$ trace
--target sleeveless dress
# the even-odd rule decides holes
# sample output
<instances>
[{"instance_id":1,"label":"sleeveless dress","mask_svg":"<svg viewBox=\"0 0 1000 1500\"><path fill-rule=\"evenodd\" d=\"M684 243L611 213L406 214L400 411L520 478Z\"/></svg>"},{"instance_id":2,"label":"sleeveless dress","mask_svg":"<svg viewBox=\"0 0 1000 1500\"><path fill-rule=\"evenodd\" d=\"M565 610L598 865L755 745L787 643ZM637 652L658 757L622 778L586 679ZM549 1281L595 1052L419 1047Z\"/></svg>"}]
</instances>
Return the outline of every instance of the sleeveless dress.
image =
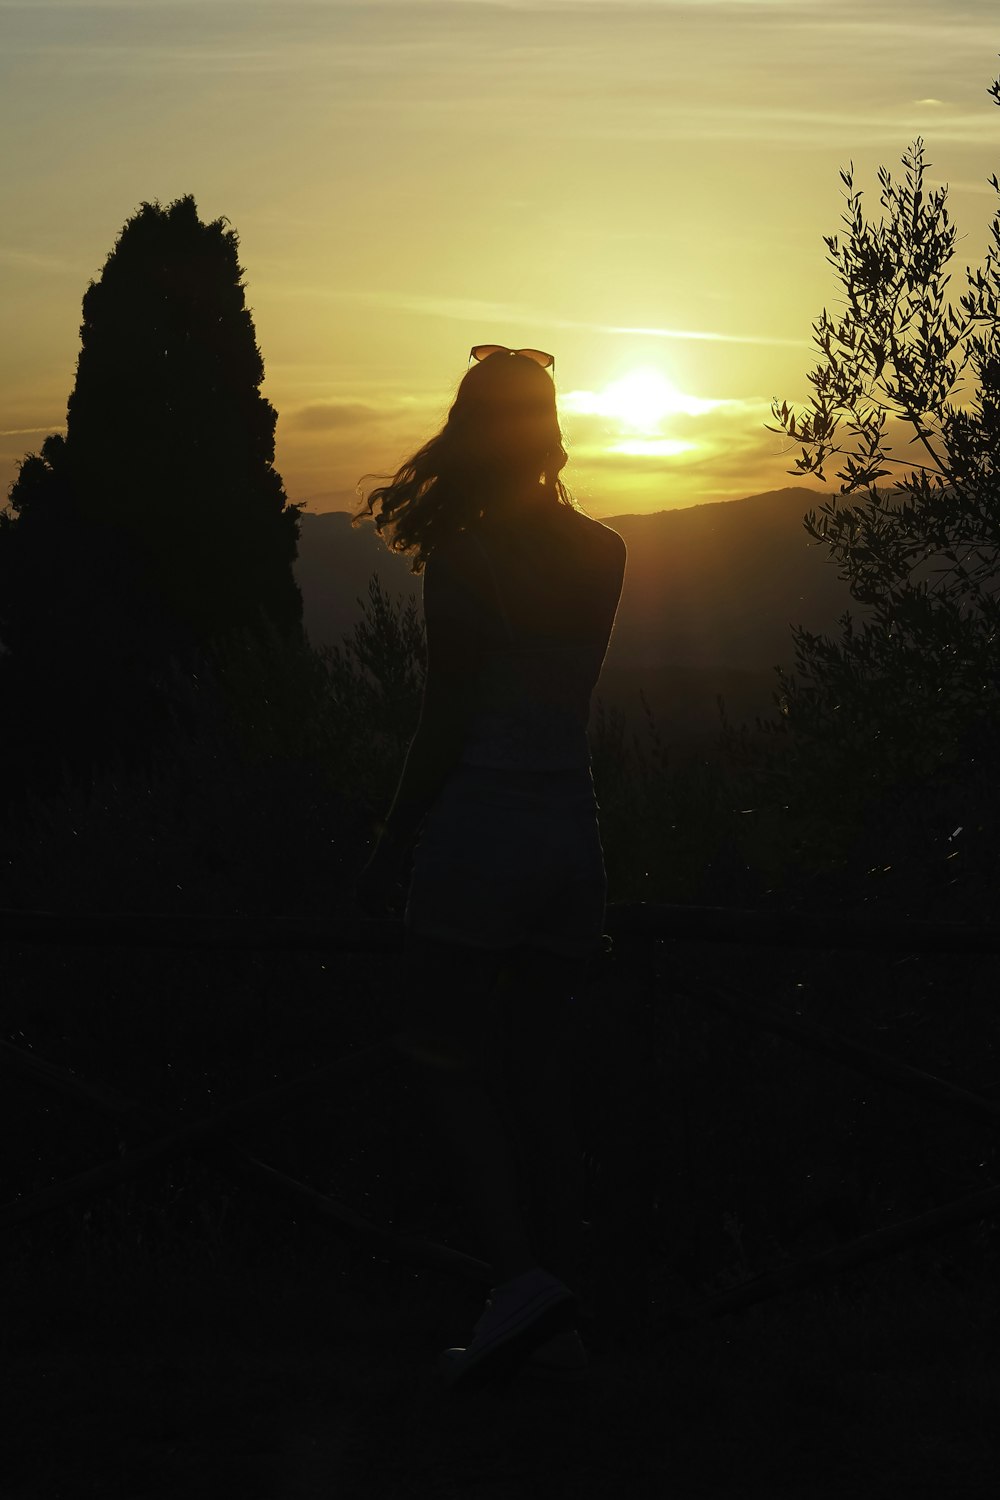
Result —
<instances>
[{"instance_id":1,"label":"sleeveless dress","mask_svg":"<svg viewBox=\"0 0 1000 1500\"><path fill-rule=\"evenodd\" d=\"M493 610L461 760L426 816L416 847L404 921L409 932L478 948L536 947L571 958L587 958L601 951L607 888L586 730L591 695L608 642L592 640L566 641L535 632L520 637L512 626L493 559L482 535L470 532L470 539L482 556L493 593Z\"/></svg>"}]
</instances>

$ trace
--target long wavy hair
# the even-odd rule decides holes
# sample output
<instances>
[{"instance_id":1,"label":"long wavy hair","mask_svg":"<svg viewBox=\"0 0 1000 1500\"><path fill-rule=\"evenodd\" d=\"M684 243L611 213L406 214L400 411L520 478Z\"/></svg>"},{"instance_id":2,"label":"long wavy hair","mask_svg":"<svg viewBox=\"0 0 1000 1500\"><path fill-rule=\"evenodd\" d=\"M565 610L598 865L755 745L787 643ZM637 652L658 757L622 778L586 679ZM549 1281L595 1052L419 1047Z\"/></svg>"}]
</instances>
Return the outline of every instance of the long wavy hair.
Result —
<instances>
[{"instance_id":1,"label":"long wavy hair","mask_svg":"<svg viewBox=\"0 0 1000 1500\"><path fill-rule=\"evenodd\" d=\"M411 554L411 571L420 573L434 547L445 538L479 525L487 514L496 515L538 483L538 504L576 505L559 476L567 460L557 414L554 383L548 373L528 357L502 351L472 366L462 379L444 427L405 462L388 482L374 489L352 521L355 525L373 515L376 529L392 551Z\"/></svg>"}]
</instances>

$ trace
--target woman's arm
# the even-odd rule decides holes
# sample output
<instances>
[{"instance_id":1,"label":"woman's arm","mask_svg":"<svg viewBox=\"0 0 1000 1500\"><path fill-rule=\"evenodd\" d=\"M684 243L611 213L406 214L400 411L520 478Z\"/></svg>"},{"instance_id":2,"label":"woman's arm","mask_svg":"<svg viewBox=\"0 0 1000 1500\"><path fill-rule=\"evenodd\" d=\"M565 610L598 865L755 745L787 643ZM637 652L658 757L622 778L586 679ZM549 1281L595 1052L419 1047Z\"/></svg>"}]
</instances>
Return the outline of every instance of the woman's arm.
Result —
<instances>
[{"instance_id":1,"label":"woman's arm","mask_svg":"<svg viewBox=\"0 0 1000 1500\"><path fill-rule=\"evenodd\" d=\"M427 617L427 668L420 717L408 751L395 796L383 826L394 837L406 839L412 836L458 760L462 751L472 703L472 694L481 653L481 639L451 618L431 616Z\"/></svg>"},{"instance_id":2,"label":"woman's arm","mask_svg":"<svg viewBox=\"0 0 1000 1500\"><path fill-rule=\"evenodd\" d=\"M427 562L424 585L427 664L420 716L390 809L377 831L376 845L356 887L358 898L368 906L384 905L390 890L398 880L419 825L459 759L464 744L483 647L483 639L466 581L454 567L436 554Z\"/></svg>"}]
</instances>

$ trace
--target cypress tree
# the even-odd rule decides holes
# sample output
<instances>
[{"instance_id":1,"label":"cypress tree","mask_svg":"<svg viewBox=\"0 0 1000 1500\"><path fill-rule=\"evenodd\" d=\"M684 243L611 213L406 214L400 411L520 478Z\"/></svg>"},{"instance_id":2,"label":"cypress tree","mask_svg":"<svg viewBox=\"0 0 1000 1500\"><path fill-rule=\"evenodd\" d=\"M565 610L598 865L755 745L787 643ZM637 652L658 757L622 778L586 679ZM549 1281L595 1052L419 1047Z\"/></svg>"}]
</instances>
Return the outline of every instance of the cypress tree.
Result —
<instances>
[{"instance_id":1,"label":"cypress tree","mask_svg":"<svg viewBox=\"0 0 1000 1500\"><path fill-rule=\"evenodd\" d=\"M33 698L37 729L70 719L89 738L102 718L121 736L126 721L142 720L143 686L173 659L185 665L232 631L276 629L283 636L301 639L301 597L293 576L299 521L273 465L276 412L260 392L264 369L245 295L236 232L223 219L203 224L190 194L168 206L147 202L128 220L99 277L85 292L76 382L68 403L66 439L51 437L23 462L0 527L0 636L7 650L3 675L14 698Z\"/></svg>"}]
</instances>

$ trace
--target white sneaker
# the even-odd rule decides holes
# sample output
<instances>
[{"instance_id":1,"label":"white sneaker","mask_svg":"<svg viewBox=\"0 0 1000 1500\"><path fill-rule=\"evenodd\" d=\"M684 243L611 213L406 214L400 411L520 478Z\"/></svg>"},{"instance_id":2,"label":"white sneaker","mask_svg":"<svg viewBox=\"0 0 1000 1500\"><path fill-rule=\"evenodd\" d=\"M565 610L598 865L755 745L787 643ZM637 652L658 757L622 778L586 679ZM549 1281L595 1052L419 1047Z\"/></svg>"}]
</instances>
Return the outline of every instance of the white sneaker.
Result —
<instances>
[{"instance_id":1,"label":"white sneaker","mask_svg":"<svg viewBox=\"0 0 1000 1500\"><path fill-rule=\"evenodd\" d=\"M555 1337L570 1332L579 1340L572 1326L577 1307L576 1296L565 1284L541 1268L534 1268L492 1290L467 1347L446 1350L441 1357L440 1367L450 1388L471 1390L503 1374L509 1374L543 1346L555 1341ZM542 1365L567 1357L565 1342L542 1359ZM585 1365L587 1356L579 1344Z\"/></svg>"},{"instance_id":2,"label":"white sneaker","mask_svg":"<svg viewBox=\"0 0 1000 1500\"><path fill-rule=\"evenodd\" d=\"M578 1383L587 1380L590 1368L588 1355L576 1328L565 1328L531 1351L524 1360L521 1371L523 1375L555 1383ZM444 1351L440 1358L441 1369L449 1371L456 1361L465 1354L465 1347L453 1347Z\"/></svg>"}]
</instances>

